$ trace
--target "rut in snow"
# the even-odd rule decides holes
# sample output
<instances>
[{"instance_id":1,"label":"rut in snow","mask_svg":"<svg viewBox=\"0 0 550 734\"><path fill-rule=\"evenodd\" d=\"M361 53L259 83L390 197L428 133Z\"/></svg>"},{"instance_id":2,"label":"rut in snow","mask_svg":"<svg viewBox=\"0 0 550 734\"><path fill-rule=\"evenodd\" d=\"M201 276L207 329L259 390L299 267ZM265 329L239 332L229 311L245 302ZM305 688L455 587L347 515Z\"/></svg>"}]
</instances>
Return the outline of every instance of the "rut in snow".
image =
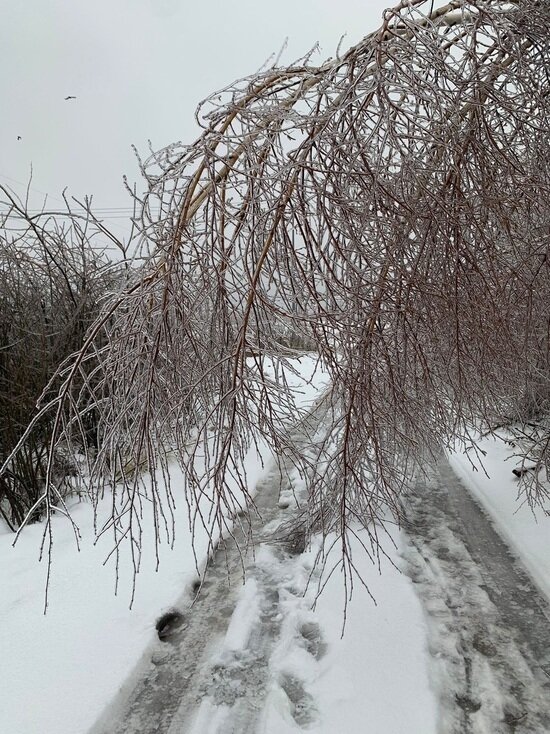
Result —
<instances>
[{"instance_id":1,"label":"rut in snow","mask_svg":"<svg viewBox=\"0 0 550 734\"><path fill-rule=\"evenodd\" d=\"M539 734L550 731L550 609L547 601L495 530L489 518L463 486L446 461L442 458L426 477L419 479L416 491L407 501L409 546L404 553L410 574L425 608L430 628L430 651L433 657L433 681L441 702L440 734Z\"/></svg>"},{"instance_id":2,"label":"rut in snow","mask_svg":"<svg viewBox=\"0 0 550 734\"><path fill-rule=\"evenodd\" d=\"M285 492L290 496L289 479L292 473L291 464L282 462L281 470L275 466L258 484L255 501L259 516L251 519L253 543L244 559L232 540L220 543L208 565L208 571L195 600L187 593L177 605L181 615L164 641L156 640L150 647L139 667L89 734L142 734L149 731L158 734L244 734L255 731L257 718L261 713L268 692L275 684L286 701L287 708L298 727L306 728L316 717L315 704L299 679L281 672L274 682L269 666L271 654L278 639L284 614L281 610L281 597L301 593L293 588L288 566L303 549L303 539L298 537L282 542L276 528L287 524L292 511L283 496ZM293 429L295 444L300 447L310 443L322 420L323 408L321 403ZM324 654L324 644L317 626L305 622L297 632L297 643L318 659ZM246 545L246 538L237 528L235 534L242 548ZM243 567L246 568L246 584L243 590Z\"/></svg>"}]
</instances>

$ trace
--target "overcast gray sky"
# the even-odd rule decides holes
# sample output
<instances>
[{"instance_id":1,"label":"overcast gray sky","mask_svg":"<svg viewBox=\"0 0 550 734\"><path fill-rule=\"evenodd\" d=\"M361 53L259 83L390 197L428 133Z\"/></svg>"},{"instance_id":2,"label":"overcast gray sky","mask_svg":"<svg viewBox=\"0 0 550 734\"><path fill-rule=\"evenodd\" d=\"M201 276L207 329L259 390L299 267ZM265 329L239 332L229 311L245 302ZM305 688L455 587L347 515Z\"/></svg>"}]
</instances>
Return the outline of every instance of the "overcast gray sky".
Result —
<instances>
[{"instance_id":1,"label":"overcast gray sky","mask_svg":"<svg viewBox=\"0 0 550 734\"><path fill-rule=\"evenodd\" d=\"M57 198L65 186L74 195L93 194L97 207L122 207L130 205L121 180L125 172L132 182L139 177L130 144L145 152L148 138L156 149L177 140L189 142L197 135L193 115L197 103L211 92L255 70L289 38L283 61L291 62L318 42L321 46L318 62L334 54L340 37L345 34L343 49L379 26L382 11L392 0L264 0L204 0L0 0L2 22L0 28L2 109L0 117L0 181L21 192L33 165L33 193L36 198L43 192ZM64 101L67 95L76 95L76 100Z\"/></svg>"}]
</instances>

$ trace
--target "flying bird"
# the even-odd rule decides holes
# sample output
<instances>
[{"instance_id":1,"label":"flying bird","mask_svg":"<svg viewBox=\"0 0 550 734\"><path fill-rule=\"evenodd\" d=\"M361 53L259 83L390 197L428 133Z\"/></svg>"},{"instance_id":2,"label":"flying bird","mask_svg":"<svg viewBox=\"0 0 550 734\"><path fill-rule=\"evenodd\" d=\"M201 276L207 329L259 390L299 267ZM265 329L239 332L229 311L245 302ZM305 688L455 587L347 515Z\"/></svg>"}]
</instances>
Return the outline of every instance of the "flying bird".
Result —
<instances>
[{"instance_id":1,"label":"flying bird","mask_svg":"<svg viewBox=\"0 0 550 734\"><path fill-rule=\"evenodd\" d=\"M76 99L76 96L74 96L68 95L70 96L65 97L65 101L70 100Z\"/></svg>"},{"instance_id":2,"label":"flying bird","mask_svg":"<svg viewBox=\"0 0 550 734\"><path fill-rule=\"evenodd\" d=\"M22 139L23 138L19 135L18 134L17 139L18 141Z\"/></svg>"}]
</instances>

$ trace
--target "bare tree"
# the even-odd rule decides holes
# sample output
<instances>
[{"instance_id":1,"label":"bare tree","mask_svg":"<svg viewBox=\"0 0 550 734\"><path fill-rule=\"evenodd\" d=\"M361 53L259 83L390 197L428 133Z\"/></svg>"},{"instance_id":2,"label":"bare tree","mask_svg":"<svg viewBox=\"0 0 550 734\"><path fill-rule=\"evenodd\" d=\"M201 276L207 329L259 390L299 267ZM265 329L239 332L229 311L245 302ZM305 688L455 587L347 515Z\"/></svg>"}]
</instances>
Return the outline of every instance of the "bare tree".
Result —
<instances>
[{"instance_id":1,"label":"bare tree","mask_svg":"<svg viewBox=\"0 0 550 734\"><path fill-rule=\"evenodd\" d=\"M93 497L121 477L113 516L103 530L113 531L115 547L130 536L139 557L142 472L147 467L153 479L148 498L154 502L157 532L172 533L168 454L175 456L183 468L192 523L202 525L210 536L231 525L227 519L243 502L253 504L240 467L245 451L259 436L267 440L277 456L289 455L309 478L308 529L337 534L347 580L354 568L347 541L357 524L367 529L374 557L379 549L378 533L390 513L399 520L401 492L410 487L413 470L482 421L490 426L521 418L522 403L536 378L538 396L548 390L549 75L550 5L541 0L455 0L437 9L427 0L406 0L384 14L381 27L347 52L317 67L309 55L294 65L263 70L206 99L196 114L204 132L191 146L173 145L140 162L148 191L137 200L145 259L126 289L113 296L81 348L57 373L62 387L38 414L55 413L44 500L51 511L55 489L51 457L60 441L70 445L83 434L82 416L91 404L98 411L101 445L90 461L87 482ZM315 347L332 380L325 402L327 433L308 460L290 444L284 422L295 414L291 395L279 381L275 395L263 371L267 356L285 362L302 342ZM98 360L93 384L85 376L88 359ZM548 439L536 459L549 466ZM227 477L236 477L241 492L232 491ZM203 470L194 459L200 451L206 457ZM296 343L280 338L290 328Z\"/></svg>"}]
</instances>

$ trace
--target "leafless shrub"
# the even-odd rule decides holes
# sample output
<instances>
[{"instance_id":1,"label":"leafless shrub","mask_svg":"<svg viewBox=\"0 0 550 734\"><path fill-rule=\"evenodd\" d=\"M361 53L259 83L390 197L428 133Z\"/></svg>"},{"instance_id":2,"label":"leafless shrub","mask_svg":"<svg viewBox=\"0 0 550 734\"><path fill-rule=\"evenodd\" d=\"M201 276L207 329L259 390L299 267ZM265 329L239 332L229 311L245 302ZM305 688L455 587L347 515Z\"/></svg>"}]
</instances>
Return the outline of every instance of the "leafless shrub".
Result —
<instances>
[{"instance_id":1,"label":"leafless shrub","mask_svg":"<svg viewBox=\"0 0 550 734\"><path fill-rule=\"evenodd\" d=\"M388 509L399 519L399 495L410 482L413 467L468 433L470 424L517 416L533 378L542 380L537 395L547 391L549 173L548 169L550 5L537 0L455 0L436 10L428 0L408 0L385 12L380 29L336 59L314 67L309 56L294 65L262 71L232 85L202 103L197 116L205 131L194 144L169 146L141 163L148 190L137 201L145 262L126 289L112 298L76 356L59 370L60 392L39 414L55 411L52 447L83 434L82 416L91 404L97 410L102 443L90 464L89 488L96 498L106 483L122 477L108 529L114 533L114 546L131 536L139 567L142 468L150 470L157 532L171 534L172 499L167 455L175 456L185 471L192 529L201 524L212 538L218 530L232 531L226 517L251 499L241 468L243 455L259 436L267 440L278 456L290 456L309 477L309 524L327 535L334 530L342 549L346 582L354 570L347 539L357 523L368 528L373 559ZM316 348L332 379L325 403L329 429L313 460L306 460L290 443L285 425L295 414L291 396L280 380L274 394L264 372L268 356L283 362L296 351L280 334L291 325L293 335ZM90 358L98 361L93 385L83 374ZM53 492L52 466L49 462L45 498ZM537 461L549 462L546 446ZM72 385L80 379L83 387L76 395Z\"/></svg>"},{"instance_id":2,"label":"leafless shrub","mask_svg":"<svg viewBox=\"0 0 550 734\"><path fill-rule=\"evenodd\" d=\"M99 313L99 301L107 286L107 262L100 252L93 249L84 221L48 217L42 214L29 216L24 205L8 189L3 189L0 204L0 455L4 461L18 443L36 411L36 403L61 361L80 348L87 330ZM62 443L50 447L53 415L44 413L34 425L0 479L0 513L13 530L26 519L38 519L44 507L40 499L44 493L49 449L51 449L51 475L61 496L70 490L72 477L78 472L70 453ZM93 413L89 411L82 417L86 430L86 445L91 448L96 441ZM57 391L60 382L54 377L50 390Z\"/></svg>"}]
</instances>

